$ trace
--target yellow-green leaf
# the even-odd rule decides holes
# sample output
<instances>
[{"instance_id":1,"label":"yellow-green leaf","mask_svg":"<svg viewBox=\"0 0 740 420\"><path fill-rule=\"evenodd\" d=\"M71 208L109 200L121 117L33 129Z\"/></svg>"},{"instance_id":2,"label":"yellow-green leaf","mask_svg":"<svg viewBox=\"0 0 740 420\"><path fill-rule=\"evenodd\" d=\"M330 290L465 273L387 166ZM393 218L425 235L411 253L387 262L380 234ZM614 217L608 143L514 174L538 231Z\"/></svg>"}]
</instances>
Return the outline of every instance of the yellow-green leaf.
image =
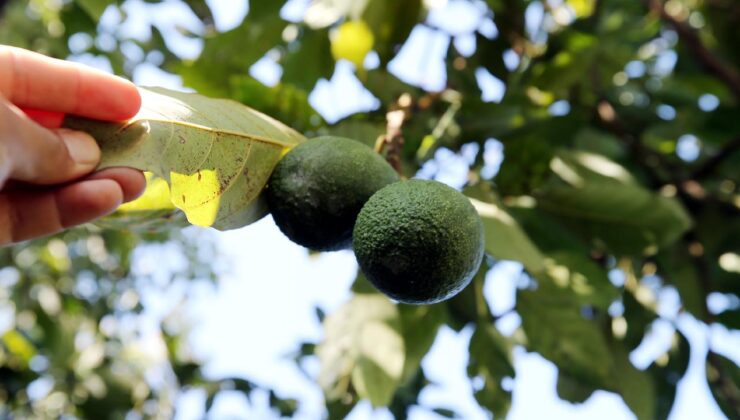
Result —
<instances>
[{"instance_id":1,"label":"yellow-green leaf","mask_svg":"<svg viewBox=\"0 0 740 420\"><path fill-rule=\"evenodd\" d=\"M140 197L135 200L120 206L117 211L127 213L141 211L164 210L174 210L175 208L171 200L169 187L167 183L164 179L155 176L150 172L145 173L147 184L145 192Z\"/></svg>"},{"instance_id":2,"label":"yellow-green leaf","mask_svg":"<svg viewBox=\"0 0 740 420\"><path fill-rule=\"evenodd\" d=\"M260 195L275 165L285 152L305 139L300 133L265 115L234 101L208 98L197 94L183 93L160 88L141 89L143 108L135 117L125 123L110 123L75 118L66 120L67 127L88 131L101 145L102 157L99 169L116 166L126 166L150 172L163 179L169 184L171 203L185 213L190 223L225 230L241 227L257 220L266 214L266 207ZM151 204L161 209L161 201L153 198ZM135 205L144 211L146 202L140 202Z\"/></svg>"},{"instance_id":3,"label":"yellow-green leaf","mask_svg":"<svg viewBox=\"0 0 740 420\"><path fill-rule=\"evenodd\" d=\"M36 350L32 343L23 335L15 329L11 329L2 335L1 340L4 345L10 353L18 357L21 362L25 365L27 365L33 356L36 355Z\"/></svg>"}]
</instances>

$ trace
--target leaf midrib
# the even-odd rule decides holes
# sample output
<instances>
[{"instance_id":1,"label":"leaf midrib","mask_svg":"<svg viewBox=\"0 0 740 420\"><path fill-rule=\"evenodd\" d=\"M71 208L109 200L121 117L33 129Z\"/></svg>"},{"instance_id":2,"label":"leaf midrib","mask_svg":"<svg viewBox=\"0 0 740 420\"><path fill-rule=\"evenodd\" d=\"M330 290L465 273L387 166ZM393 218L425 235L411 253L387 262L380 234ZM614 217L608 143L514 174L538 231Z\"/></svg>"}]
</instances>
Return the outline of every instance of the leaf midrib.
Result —
<instances>
[{"instance_id":1,"label":"leaf midrib","mask_svg":"<svg viewBox=\"0 0 740 420\"><path fill-rule=\"evenodd\" d=\"M205 131L215 133L230 135L252 141L278 146L285 148L293 148L296 144L281 141L266 137L254 135L232 130L222 129L217 129L199 124L176 120L149 118L142 118L128 122L131 124L138 122L148 122L161 123L181 126Z\"/></svg>"}]
</instances>

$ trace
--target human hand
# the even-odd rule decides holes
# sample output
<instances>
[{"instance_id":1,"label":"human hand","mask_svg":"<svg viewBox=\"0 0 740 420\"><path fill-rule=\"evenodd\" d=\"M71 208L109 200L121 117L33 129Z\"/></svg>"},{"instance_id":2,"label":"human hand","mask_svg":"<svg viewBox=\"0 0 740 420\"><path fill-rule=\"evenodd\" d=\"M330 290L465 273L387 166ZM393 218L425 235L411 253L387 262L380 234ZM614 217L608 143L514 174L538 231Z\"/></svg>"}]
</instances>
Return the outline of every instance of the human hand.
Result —
<instances>
[{"instance_id":1,"label":"human hand","mask_svg":"<svg viewBox=\"0 0 740 420\"><path fill-rule=\"evenodd\" d=\"M100 149L92 137L86 133L60 128L65 113L101 120L120 121L136 115L141 104L140 94L133 84L123 79L78 64L50 58L26 50L0 45L0 246L54 233L68 227L84 223L112 212L123 202L132 200L142 193L145 187L145 180L141 172L128 168L112 168L90 175L100 160Z\"/></svg>"}]
</instances>

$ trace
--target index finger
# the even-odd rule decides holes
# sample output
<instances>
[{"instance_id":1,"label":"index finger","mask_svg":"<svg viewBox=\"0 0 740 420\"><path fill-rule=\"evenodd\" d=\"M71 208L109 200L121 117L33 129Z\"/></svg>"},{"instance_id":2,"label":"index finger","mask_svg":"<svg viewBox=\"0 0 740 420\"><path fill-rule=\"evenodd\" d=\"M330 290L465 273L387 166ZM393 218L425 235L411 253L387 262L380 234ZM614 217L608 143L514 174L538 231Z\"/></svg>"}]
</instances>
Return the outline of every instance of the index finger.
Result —
<instances>
[{"instance_id":1,"label":"index finger","mask_svg":"<svg viewBox=\"0 0 740 420\"><path fill-rule=\"evenodd\" d=\"M19 107L66 113L96 119L118 121L133 117L139 110L141 103L139 92L133 84L126 80L80 64L51 58L22 49L0 45L0 94Z\"/></svg>"}]
</instances>

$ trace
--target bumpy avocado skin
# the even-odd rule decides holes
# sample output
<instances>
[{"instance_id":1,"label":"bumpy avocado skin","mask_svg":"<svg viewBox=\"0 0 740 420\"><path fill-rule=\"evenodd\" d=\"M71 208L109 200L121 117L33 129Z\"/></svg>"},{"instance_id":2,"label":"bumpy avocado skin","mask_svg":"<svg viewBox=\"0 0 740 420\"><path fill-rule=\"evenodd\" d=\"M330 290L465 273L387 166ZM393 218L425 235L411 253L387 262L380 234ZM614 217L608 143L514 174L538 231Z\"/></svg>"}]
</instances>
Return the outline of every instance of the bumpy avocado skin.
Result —
<instances>
[{"instance_id":1,"label":"bumpy avocado skin","mask_svg":"<svg viewBox=\"0 0 740 420\"><path fill-rule=\"evenodd\" d=\"M484 252L484 238L482 221L469 200L459 192L439 182L422 180L411 180L392 184L378 191L365 205L358 216L353 235L354 251L361 269L372 283L382 292L403 303L420 304L436 303L451 297L467 286L479 268Z\"/></svg>"},{"instance_id":2,"label":"bumpy avocado skin","mask_svg":"<svg viewBox=\"0 0 740 420\"><path fill-rule=\"evenodd\" d=\"M331 251L350 248L352 240L352 231L358 213L367 200L379 189L398 180L398 175L386 161L369 147L357 141L339 137L327 136L312 139L295 147L279 161L269 181L266 196L269 208L278 227L291 240L310 249L320 251Z\"/></svg>"}]
</instances>

